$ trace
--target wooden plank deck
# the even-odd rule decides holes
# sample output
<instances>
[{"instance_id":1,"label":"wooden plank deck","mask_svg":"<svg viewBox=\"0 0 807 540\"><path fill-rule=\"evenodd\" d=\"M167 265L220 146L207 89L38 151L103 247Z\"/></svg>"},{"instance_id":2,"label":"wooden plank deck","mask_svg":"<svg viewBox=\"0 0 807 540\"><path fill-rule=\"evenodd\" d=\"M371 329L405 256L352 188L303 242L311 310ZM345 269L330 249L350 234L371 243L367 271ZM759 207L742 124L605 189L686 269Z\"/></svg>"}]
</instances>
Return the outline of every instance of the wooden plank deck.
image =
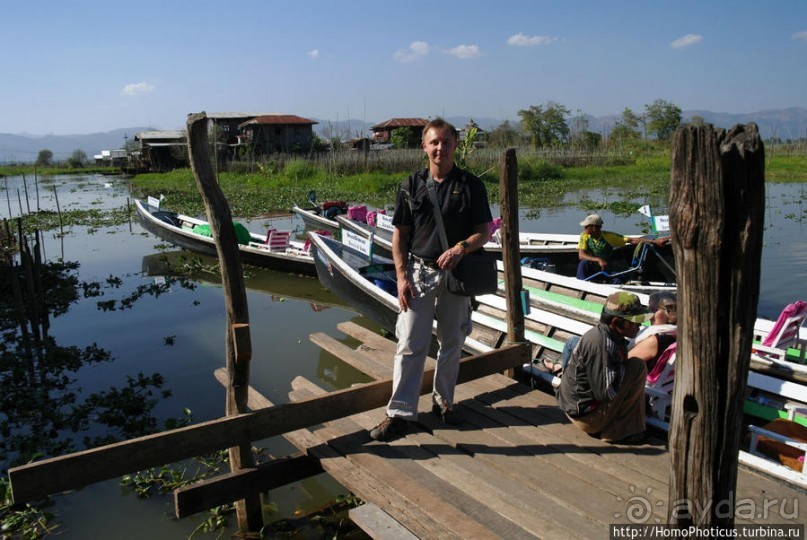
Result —
<instances>
[{"instance_id":1,"label":"wooden plank deck","mask_svg":"<svg viewBox=\"0 0 807 540\"><path fill-rule=\"evenodd\" d=\"M467 422L455 429L444 426L430 411L430 396L421 397L419 421L412 423L406 437L388 444L371 441L367 431L383 418L383 408L332 421L320 427L287 435L299 449L318 459L324 470L372 506L372 519L357 519L372 537L382 537L392 527L401 527L420 538L602 538L608 535L610 524L665 523L667 512L669 457L662 438L642 446L614 446L590 437L573 427L557 407L553 397L497 374L457 386L456 400ZM807 495L751 471L741 469L737 489L738 514L735 523L804 523L798 509L807 507ZM338 328L361 342L358 347L348 347L319 333L311 339L377 379L391 377L393 343L352 323L342 323ZM312 383L298 377L291 395L293 401L324 392Z\"/></svg>"}]
</instances>

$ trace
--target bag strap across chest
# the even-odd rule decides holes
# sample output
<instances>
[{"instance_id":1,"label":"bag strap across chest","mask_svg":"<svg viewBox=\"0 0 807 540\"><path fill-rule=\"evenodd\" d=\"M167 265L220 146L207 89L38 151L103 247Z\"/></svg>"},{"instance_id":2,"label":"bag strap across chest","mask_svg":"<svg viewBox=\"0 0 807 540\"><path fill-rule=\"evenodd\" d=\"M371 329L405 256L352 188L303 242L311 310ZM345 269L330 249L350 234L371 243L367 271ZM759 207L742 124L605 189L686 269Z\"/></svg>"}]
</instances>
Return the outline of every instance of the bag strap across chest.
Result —
<instances>
[{"instance_id":1,"label":"bag strap across chest","mask_svg":"<svg viewBox=\"0 0 807 540\"><path fill-rule=\"evenodd\" d=\"M441 244L444 251L448 251L448 243L441 211L438 203L434 180L430 172L426 181L426 185L429 197L431 202L435 220Z\"/></svg>"}]
</instances>

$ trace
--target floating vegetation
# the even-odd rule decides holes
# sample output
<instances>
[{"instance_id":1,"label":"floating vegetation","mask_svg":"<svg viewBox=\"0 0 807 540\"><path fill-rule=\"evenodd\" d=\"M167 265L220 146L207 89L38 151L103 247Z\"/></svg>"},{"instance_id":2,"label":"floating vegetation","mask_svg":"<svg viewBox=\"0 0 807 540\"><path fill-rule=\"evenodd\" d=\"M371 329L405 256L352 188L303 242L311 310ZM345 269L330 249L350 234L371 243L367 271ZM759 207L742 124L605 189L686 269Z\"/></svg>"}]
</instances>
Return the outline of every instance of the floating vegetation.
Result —
<instances>
[{"instance_id":1,"label":"floating vegetation","mask_svg":"<svg viewBox=\"0 0 807 540\"><path fill-rule=\"evenodd\" d=\"M85 298L104 295L104 288L120 288L122 281L114 276L108 276L105 287L98 283L80 283L76 277L77 263L50 262L42 264L39 252L34 258L27 242L23 246L22 264L0 274L0 328L3 332L2 359L0 363L0 394L4 406L0 410L0 462L12 466L137 437L159 431L157 420L152 413L159 400L172 395L160 373L126 375L126 383L90 393L84 393L78 383L78 372L83 368L112 362L115 358L110 352L94 343L85 347L60 345L49 332L51 319L65 314L83 293ZM13 505L8 478L4 473L0 478L0 521L4 538L40 538L54 532L53 515L45 509L52 505L50 498L21 505ZM185 419L165 420L165 429L187 424ZM34 274L41 276L41 290L33 286L33 281L25 277Z\"/></svg>"},{"instance_id":2,"label":"floating vegetation","mask_svg":"<svg viewBox=\"0 0 807 540\"><path fill-rule=\"evenodd\" d=\"M110 227L125 224L130 220L130 211L124 207L115 209L108 210L96 209L80 209L63 211L59 213L54 211L46 210L25 214L23 218L23 226L26 231L38 230L43 231L60 228L79 226L89 227L91 231L99 228Z\"/></svg>"}]
</instances>

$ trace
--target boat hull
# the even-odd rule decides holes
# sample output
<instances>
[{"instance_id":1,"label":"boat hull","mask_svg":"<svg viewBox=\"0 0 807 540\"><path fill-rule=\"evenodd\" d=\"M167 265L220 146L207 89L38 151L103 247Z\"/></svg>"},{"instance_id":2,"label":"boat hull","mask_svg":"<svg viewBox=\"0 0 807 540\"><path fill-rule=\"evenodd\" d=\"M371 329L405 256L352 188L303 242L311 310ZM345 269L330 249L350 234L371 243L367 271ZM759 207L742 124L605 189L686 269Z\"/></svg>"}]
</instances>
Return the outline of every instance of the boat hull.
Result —
<instances>
[{"instance_id":1,"label":"boat hull","mask_svg":"<svg viewBox=\"0 0 807 540\"><path fill-rule=\"evenodd\" d=\"M354 309L373 320L387 331L394 333L399 310L396 297L389 286L386 291L380 288L378 284L384 274L394 273L394 266L391 259L374 255L370 261L361 262L362 255L352 252L335 239L322 236L312 232L308 234L311 239L311 249L319 281L323 286L348 302ZM375 267L382 272L367 272ZM370 279L377 279L376 283Z\"/></svg>"},{"instance_id":2,"label":"boat hull","mask_svg":"<svg viewBox=\"0 0 807 540\"><path fill-rule=\"evenodd\" d=\"M337 220L342 230L349 230L363 237L368 238L372 235L373 241L373 252L378 255L383 257L392 258L392 232L387 230L372 226L366 223L350 219L346 216L338 216Z\"/></svg>"},{"instance_id":3,"label":"boat hull","mask_svg":"<svg viewBox=\"0 0 807 540\"><path fill-rule=\"evenodd\" d=\"M520 233L519 256L525 265L565 276L576 276L579 261L577 243L579 236L564 234ZM627 276L630 281L648 283L652 282L663 283L675 283L674 262L671 245L662 247L648 246L649 253L641 270ZM336 221L342 230L350 230L361 236L368 238L372 235L375 253L387 257L392 257L392 232L365 223L350 219L346 216L337 216ZM634 246L629 246L615 251L613 269L630 268L634 253ZM501 259L503 251L501 243L493 239L484 246L486 251Z\"/></svg>"},{"instance_id":4,"label":"boat hull","mask_svg":"<svg viewBox=\"0 0 807 540\"><path fill-rule=\"evenodd\" d=\"M192 218L168 212L159 213L139 200L135 200L139 222L144 229L167 242L192 252L212 257L218 256L214 240L210 237L202 236L180 226L174 225L163 220L159 216L175 215L176 219L197 225L206 224L206 222ZM310 276L316 276L316 271L313 259L309 254L303 254L302 250L276 251L239 244L239 252L243 264L280 271ZM251 233L252 237L257 241L262 240L257 234Z\"/></svg>"},{"instance_id":5,"label":"boat hull","mask_svg":"<svg viewBox=\"0 0 807 540\"><path fill-rule=\"evenodd\" d=\"M339 223L335 220L329 219L311 210L305 209L294 204L293 212L302 219L306 228L314 230L326 230L334 234L340 231Z\"/></svg>"}]
</instances>

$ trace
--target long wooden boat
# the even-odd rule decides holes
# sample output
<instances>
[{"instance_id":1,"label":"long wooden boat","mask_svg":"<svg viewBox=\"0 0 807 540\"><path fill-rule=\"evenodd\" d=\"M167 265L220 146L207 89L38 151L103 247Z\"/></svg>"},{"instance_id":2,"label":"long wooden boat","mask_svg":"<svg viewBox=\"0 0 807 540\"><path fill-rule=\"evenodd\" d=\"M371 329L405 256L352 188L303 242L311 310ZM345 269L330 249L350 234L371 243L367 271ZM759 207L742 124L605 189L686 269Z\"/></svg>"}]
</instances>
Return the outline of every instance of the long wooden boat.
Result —
<instances>
[{"instance_id":1,"label":"long wooden boat","mask_svg":"<svg viewBox=\"0 0 807 540\"><path fill-rule=\"evenodd\" d=\"M244 264L304 275L315 276L316 272L313 258L306 248L304 243L293 240L289 231L272 231L261 233L250 232L246 231L243 239L244 243L239 243L239 251ZM170 243L194 252L217 258L216 246L212 237L200 233L209 229L209 224L203 220L161 209L156 205L136 199L135 204L140 223L149 232Z\"/></svg>"},{"instance_id":2,"label":"long wooden boat","mask_svg":"<svg viewBox=\"0 0 807 540\"><path fill-rule=\"evenodd\" d=\"M579 235L564 234L520 233L520 254L524 257L536 257L545 259L548 266L561 262L565 268L568 261L573 261L576 270ZM351 230L358 234L369 238L371 234L377 252L391 257L392 247L392 235L391 224L384 220L377 219L376 225L370 225L364 222L350 219L344 215L339 215L335 219L341 228ZM501 236L495 233L491 240L485 244L484 249L501 258L502 254Z\"/></svg>"},{"instance_id":3,"label":"long wooden boat","mask_svg":"<svg viewBox=\"0 0 807 540\"><path fill-rule=\"evenodd\" d=\"M565 276L575 276L579 261L577 247L580 235L567 234L519 233L519 253L523 263L529 267L543 269ZM659 247L648 245L642 269L627 276L632 283L658 284L665 285L675 281L674 261L671 246ZM372 239L377 253L388 257L392 257L392 231L390 221L377 216L375 225L351 219L345 215L337 215L334 220L341 230L350 230L362 236ZM633 261L635 248L630 245L616 251L615 267L629 268ZM484 249L501 259L502 253L501 235L497 231L489 242L485 244Z\"/></svg>"},{"instance_id":4,"label":"long wooden boat","mask_svg":"<svg viewBox=\"0 0 807 540\"><path fill-rule=\"evenodd\" d=\"M670 287L658 285L646 288L629 285L614 286L586 282L548 272L522 267L523 286L530 294L531 304L537 307L566 315L593 325L598 320L607 296L621 289L627 289L637 294L644 305L648 305L650 293L659 290L669 290ZM751 368L756 371L785 380L807 385L807 367L800 362L801 351L796 349L788 349L788 361L783 362L765 359L755 355L751 357ZM771 331L774 321L759 317L755 322L754 331L754 340L759 341ZM802 327L800 331L800 340L807 343L807 328Z\"/></svg>"},{"instance_id":5,"label":"long wooden boat","mask_svg":"<svg viewBox=\"0 0 807 540\"><path fill-rule=\"evenodd\" d=\"M340 227L338 222L332 217L328 217L321 207L303 208L294 203L292 210L296 215L302 219L306 227L313 230L326 230L332 233L337 233Z\"/></svg>"},{"instance_id":6,"label":"long wooden boat","mask_svg":"<svg viewBox=\"0 0 807 540\"><path fill-rule=\"evenodd\" d=\"M311 250L320 284L345 300L358 311L372 319L388 331L394 332L398 312L396 276L392 259L374 254L369 255L345 244L334 237L323 236L314 232L308 232L311 243Z\"/></svg>"}]
</instances>

